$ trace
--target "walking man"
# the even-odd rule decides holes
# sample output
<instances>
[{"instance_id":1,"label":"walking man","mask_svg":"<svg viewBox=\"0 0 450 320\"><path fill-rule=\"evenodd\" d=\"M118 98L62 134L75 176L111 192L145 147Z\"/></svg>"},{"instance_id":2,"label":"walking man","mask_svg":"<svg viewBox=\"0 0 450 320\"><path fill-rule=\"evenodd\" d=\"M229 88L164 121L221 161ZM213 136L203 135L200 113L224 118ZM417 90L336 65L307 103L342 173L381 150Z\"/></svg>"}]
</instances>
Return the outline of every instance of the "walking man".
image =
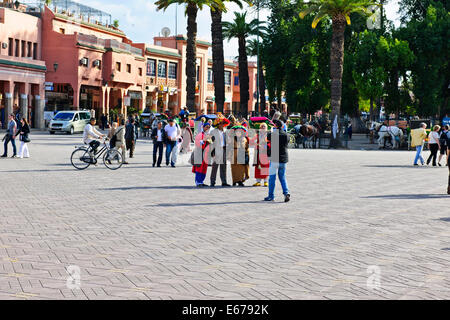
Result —
<instances>
[{"instance_id":1,"label":"walking man","mask_svg":"<svg viewBox=\"0 0 450 320\"><path fill-rule=\"evenodd\" d=\"M165 137L165 131L162 127L162 122L158 122L157 128L153 129L152 132L151 137L153 140L153 166L154 168L156 163L157 167L161 167L163 152ZM157 157L157 152L158 154L158 160Z\"/></svg>"},{"instance_id":2,"label":"walking man","mask_svg":"<svg viewBox=\"0 0 450 320\"><path fill-rule=\"evenodd\" d=\"M420 159L422 165L424 165L424 160L421 153L423 149L424 141L427 137L426 128L427 127L426 123L421 123L419 128L411 130L411 147L416 147L416 155L414 161L414 166L418 166L418 160Z\"/></svg>"},{"instance_id":3,"label":"walking man","mask_svg":"<svg viewBox=\"0 0 450 320\"><path fill-rule=\"evenodd\" d=\"M127 150L130 150L130 155L128 156L132 159L134 154L136 137L135 132L135 127L134 122L135 124L135 120L134 118L130 118L129 123L126 125L125 130L125 136L126 146Z\"/></svg>"},{"instance_id":4,"label":"walking man","mask_svg":"<svg viewBox=\"0 0 450 320\"><path fill-rule=\"evenodd\" d=\"M17 154L17 150L16 146L15 141L17 130L17 124L14 118L15 118L14 114L10 114L8 118L9 118L9 120L4 142L4 152L2 156L0 157L7 157L7 153L8 143L11 142L13 149L13 153L12 158L15 158Z\"/></svg>"},{"instance_id":5,"label":"walking man","mask_svg":"<svg viewBox=\"0 0 450 320\"><path fill-rule=\"evenodd\" d=\"M170 161L171 167L175 167L176 162L177 158L177 147L178 139L180 138L181 134L181 130L178 125L179 124L176 124L173 118L169 118L168 123L165 127L164 130L166 134L166 166L168 166Z\"/></svg>"},{"instance_id":6,"label":"walking man","mask_svg":"<svg viewBox=\"0 0 450 320\"><path fill-rule=\"evenodd\" d=\"M268 154L270 158L269 177L269 191L268 196L263 201L274 201L274 193L277 173L281 184L284 196L285 196L284 202L290 202L290 195L286 178L286 166L288 162L288 148L289 138L287 133L283 129L283 123L279 120L274 120L275 128L273 132L267 135L267 139L270 145Z\"/></svg>"}]
</instances>

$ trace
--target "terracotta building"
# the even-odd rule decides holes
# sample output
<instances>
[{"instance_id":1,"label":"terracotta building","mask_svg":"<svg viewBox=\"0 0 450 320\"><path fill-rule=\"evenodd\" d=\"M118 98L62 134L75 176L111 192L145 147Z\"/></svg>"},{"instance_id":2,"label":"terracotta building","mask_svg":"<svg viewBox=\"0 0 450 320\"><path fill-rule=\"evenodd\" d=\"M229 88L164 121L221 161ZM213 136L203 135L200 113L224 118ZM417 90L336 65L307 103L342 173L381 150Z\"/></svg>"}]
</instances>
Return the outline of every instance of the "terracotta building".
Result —
<instances>
[{"instance_id":1,"label":"terracotta building","mask_svg":"<svg viewBox=\"0 0 450 320\"><path fill-rule=\"evenodd\" d=\"M7 123L7 115L13 113L20 114L21 116L26 115L33 127L38 127L43 128L44 124L43 120L44 100L44 87L46 67L41 55L42 43L41 24L41 20L31 13L26 13L23 6L16 6L10 1L3 1L0 5L0 119L4 128Z\"/></svg>"}]
</instances>

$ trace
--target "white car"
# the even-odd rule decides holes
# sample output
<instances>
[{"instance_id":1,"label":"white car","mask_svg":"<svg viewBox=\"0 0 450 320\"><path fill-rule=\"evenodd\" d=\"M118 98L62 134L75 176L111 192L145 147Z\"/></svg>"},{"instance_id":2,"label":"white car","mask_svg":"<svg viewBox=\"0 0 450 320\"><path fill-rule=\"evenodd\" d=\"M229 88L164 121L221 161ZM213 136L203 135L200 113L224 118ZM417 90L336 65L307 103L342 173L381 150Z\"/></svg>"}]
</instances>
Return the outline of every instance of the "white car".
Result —
<instances>
[{"instance_id":1,"label":"white car","mask_svg":"<svg viewBox=\"0 0 450 320\"><path fill-rule=\"evenodd\" d=\"M48 129L49 129L50 134L54 134L56 132L64 132L69 134L73 134L77 132L83 132L84 128L90 121L91 115L89 111L77 111L61 111L56 114L50 122Z\"/></svg>"}]
</instances>

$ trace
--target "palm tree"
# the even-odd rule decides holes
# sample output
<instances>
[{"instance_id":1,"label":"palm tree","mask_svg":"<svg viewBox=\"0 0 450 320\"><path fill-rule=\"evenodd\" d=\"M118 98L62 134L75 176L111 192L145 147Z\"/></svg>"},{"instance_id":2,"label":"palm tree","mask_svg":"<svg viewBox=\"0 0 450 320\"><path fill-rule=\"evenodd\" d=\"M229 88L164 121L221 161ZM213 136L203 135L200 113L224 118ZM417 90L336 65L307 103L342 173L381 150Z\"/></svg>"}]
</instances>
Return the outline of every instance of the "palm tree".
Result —
<instances>
[{"instance_id":1,"label":"palm tree","mask_svg":"<svg viewBox=\"0 0 450 320\"><path fill-rule=\"evenodd\" d=\"M266 87L264 77L263 68L263 64L259 60L258 69L258 81L259 85L260 103L258 107L257 105L257 109L260 113L262 115L265 109L266 103L265 95ZM247 48L247 54L250 56L256 56L260 60L260 57L258 57L258 51L259 51L260 55L263 51L260 47L259 50L258 50L258 46L261 46L261 42L260 44L256 39L250 39L252 40L248 41Z\"/></svg>"},{"instance_id":2,"label":"palm tree","mask_svg":"<svg viewBox=\"0 0 450 320\"><path fill-rule=\"evenodd\" d=\"M223 34L222 25L222 13L227 11L225 7L223 10L211 7L210 9L211 13L211 25L212 47L213 69L213 77L215 93L215 101L217 108L217 112L223 112L224 105L225 99L225 89L224 74L225 70L224 65ZM225 0L223 1L231 2L235 3L242 9L242 0ZM248 0L244 2L250 3L250 1Z\"/></svg>"},{"instance_id":3,"label":"palm tree","mask_svg":"<svg viewBox=\"0 0 450 320\"><path fill-rule=\"evenodd\" d=\"M185 14L187 17L187 35L186 58L186 68L185 70L187 79L186 80L186 105L190 111L195 111L195 97L196 75L196 49L197 27L196 21L198 10L202 10L204 6L210 7L214 10L224 10L225 8L222 0L157 0L155 3L157 10L166 10L171 4L185 4L186 6Z\"/></svg>"},{"instance_id":4,"label":"palm tree","mask_svg":"<svg viewBox=\"0 0 450 320\"><path fill-rule=\"evenodd\" d=\"M246 44L246 39L250 36L254 36L258 34L258 30L265 30L261 25L263 23L255 19L248 23L246 21L246 12L242 13L235 12L235 17L233 22L223 22L223 33L225 38L229 40L237 37L239 46L239 72L240 94L240 112L246 115L248 111L249 89L249 83L248 64Z\"/></svg>"},{"instance_id":5,"label":"palm tree","mask_svg":"<svg viewBox=\"0 0 450 320\"><path fill-rule=\"evenodd\" d=\"M344 58L344 36L346 25L351 23L350 14L356 12L370 14L369 8L379 3L368 0L312 0L307 3L308 7L298 15L303 18L310 13L317 13L312 23L312 28L316 28L317 24L325 17L330 17L332 22L332 37L330 59L331 94L332 122L336 119L339 121L341 105L342 87L342 81ZM332 135L330 143L330 147L336 148L341 146L338 132L335 137Z\"/></svg>"}]
</instances>

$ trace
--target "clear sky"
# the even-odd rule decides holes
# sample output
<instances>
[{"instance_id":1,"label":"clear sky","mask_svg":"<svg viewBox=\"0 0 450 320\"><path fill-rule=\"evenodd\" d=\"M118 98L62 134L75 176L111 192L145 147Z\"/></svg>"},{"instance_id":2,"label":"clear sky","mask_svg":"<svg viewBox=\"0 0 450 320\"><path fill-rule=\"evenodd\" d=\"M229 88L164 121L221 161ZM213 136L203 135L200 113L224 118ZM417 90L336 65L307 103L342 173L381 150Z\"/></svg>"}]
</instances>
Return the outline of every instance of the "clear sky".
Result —
<instances>
[{"instance_id":1,"label":"clear sky","mask_svg":"<svg viewBox=\"0 0 450 320\"><path fill-rule=\"evenodd\" d=\"M171 35L175 35L175 20L176 12L178 11L178 34L186 34L186 19L184 15L184 9L181 5L178 8L174 5L165 11L157 11L154 4L156 0L74 0L80 3L102 10L111 14L113 20L118 18L120 27L133 42L143 42L153 44L153 37L159 35L163 27L168 27L171 31ZM198 27L198 38L210 41L210 11L206 9L199 13L197 19ZM237 41L234 40L224 44L226 58L232 59L238 55L238 48ZM386 11L387 17L391 20L397 20L398 0L390 0L386 7ZM224 14L224 21L231 21L233 17L233 12L241 10L236 5L232 4L229 8L228 12ZM269 13L266 9L260 12L260 19L265 21ZM254 9L247 8L249 17L256 17L256 13Z\"/></svg>"}]
</instances>

